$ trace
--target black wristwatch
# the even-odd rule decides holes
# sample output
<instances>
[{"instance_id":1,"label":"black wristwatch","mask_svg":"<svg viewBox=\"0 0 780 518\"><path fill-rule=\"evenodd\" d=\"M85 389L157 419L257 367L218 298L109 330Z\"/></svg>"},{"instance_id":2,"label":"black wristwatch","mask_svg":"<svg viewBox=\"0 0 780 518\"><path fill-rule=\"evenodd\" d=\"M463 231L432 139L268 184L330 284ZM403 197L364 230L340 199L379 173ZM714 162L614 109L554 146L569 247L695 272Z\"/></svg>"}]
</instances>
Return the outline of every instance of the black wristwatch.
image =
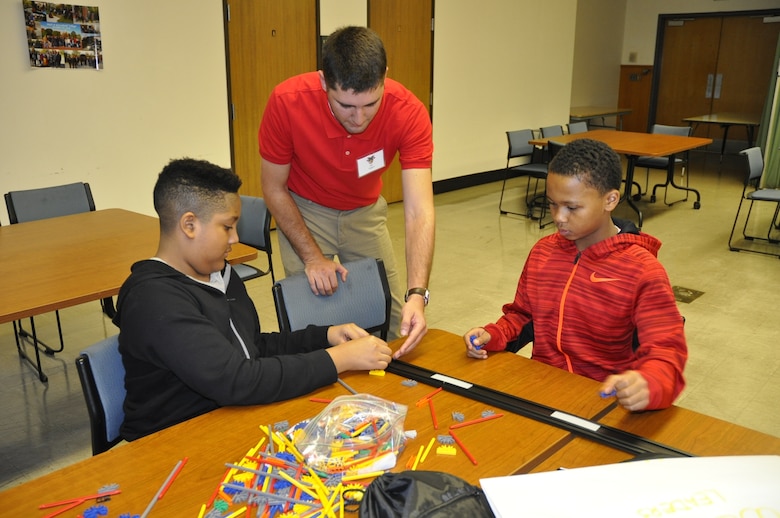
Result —
<instances>
[{"instance_id":1,"label":"black wristwatch","mask_svg":"<svg viewBox=\"0 0 780 518\"><path fill-rule=\"evenodd\" d=\"M424 305L427 306L428 304L430 295L428 290L425 288L412 288L408 290L405 295L404 300L406 303L411 295L418 295L422 296L424 301Z\"/></svg>"}]
</instances>

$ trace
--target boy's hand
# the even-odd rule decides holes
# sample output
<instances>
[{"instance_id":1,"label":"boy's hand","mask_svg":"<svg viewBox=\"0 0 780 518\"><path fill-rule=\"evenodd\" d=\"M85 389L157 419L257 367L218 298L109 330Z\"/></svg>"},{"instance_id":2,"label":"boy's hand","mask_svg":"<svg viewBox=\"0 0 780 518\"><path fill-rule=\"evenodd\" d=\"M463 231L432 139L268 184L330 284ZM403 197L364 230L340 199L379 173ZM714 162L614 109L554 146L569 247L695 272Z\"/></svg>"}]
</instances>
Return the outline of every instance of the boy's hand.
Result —
<instances>
[{"instance_id":1,"label":"boy's hand","mask_svg":"<svg viewBox=\"0 0 780 518\"><path fill-rule=\"evenodd\" d=\"M373 335L369 335L347 341L326 350L331 357L339 373L352 370L384 370L392 359L392 351L385 341Z\"/></svg>"},{"instance_id":2,"label":"boy's hand","mask_svg":"<svg viewBox=\"0 0 780 518\"><path fill-rule=\"evenodd\" d=\"M467 356L479 359L487 359L488 354L482 347L489 342L491 338L490 334L485 331L484 328L478 327L480 328L474 328L470 330L463 336L466 346Z\"/></svg>"},{"instance_id":3,"label":"boy's hand","mask_svg":"<svg viewBox=\"0 0 780 518\"><path fill-rule=\"evenodd\" d=\"M606 397L615 396L621 406L631 411L640 411L645 409L650 403L650 396L649 387L647 381L639 371L632 370L616 375L611 375L606 378L601 388L601 393L602 397Z\"/></svg>"},{"instance_id":4,"label":"boy's hand","mask_svg":"<svg viewBox=\"0 0 780 518\"><path fill-rule=\"evenodd\" d=\"M360 327L353 323L348 323L329 327L327 332L328 342L331 346L333 346L367 336L369 333Z\"/></svg>"}]
</instances>

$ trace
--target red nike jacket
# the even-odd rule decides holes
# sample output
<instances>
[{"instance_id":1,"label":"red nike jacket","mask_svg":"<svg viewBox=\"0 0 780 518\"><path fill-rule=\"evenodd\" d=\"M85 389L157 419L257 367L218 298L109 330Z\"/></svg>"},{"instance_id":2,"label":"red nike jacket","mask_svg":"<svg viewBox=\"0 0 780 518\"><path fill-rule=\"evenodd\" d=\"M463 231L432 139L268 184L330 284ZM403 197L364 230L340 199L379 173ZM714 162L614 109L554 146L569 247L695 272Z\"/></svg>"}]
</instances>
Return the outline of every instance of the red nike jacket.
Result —
<instances>
[{"instance_id":1,"label":"red nike jacket","mask_svg":"<svg viewBox=\"0 0 780 518\"><path fill-rule=\"evenodd\" d=\"M574 243L556 233L541 239L530 252L518 283L514 301L502 307L504 315L495 323L484 327L492 337L484 349L495 351L506 349L507 343L517 338L525 324L532 320L534 325L533 359L601 381L609 375L636 369L649 383L650 401L647 410L669 407L685 386L683 371L688 356L683 324L667 274L656 257L661 244L658 239L644 233L621 233L578 252ZM632 348L632 337L636 329L640 346L635 352Z\"/></svg>"}]
</instances>

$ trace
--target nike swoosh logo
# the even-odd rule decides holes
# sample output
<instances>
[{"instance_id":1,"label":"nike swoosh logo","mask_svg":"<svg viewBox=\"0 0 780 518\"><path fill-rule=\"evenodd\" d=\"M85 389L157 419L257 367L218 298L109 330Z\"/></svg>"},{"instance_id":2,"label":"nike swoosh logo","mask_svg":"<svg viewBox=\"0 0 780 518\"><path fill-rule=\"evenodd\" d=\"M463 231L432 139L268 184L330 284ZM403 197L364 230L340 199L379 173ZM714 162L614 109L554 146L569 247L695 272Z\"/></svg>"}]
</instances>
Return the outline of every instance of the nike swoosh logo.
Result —
<instances>
[{"instance_id":1,"label":"nike swoosh logo","mask_svg":"<svg viewBox=\"0 0 780 518\"><path fill-rule=\"evenodd\" d=\"M621 279L615 278L597 277L595 272L592 272L590 276L590 281L595 283L602 282L611 282L618 281Z\"/></svg>"}]
</instances>

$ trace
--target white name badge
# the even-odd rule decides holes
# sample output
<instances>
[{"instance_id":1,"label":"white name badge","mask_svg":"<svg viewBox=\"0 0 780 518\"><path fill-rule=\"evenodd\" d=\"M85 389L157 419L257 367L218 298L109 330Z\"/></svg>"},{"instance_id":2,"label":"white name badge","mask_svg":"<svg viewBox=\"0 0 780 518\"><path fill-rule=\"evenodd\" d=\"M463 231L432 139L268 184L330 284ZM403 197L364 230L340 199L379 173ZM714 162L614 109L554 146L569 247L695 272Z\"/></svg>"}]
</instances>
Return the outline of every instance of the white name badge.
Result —
<instances>
[{"instance_id":1,"label":"white name badge","mask_svg":"<svg viewBox=\"0 0 780 518\"><path fill-rule=\"evenodd\" d=\"M361 178L376 171L385 167L385 162L383 149L378 151L357 160L358 172L358 176Z\"/></svg>"}]
</instances>

